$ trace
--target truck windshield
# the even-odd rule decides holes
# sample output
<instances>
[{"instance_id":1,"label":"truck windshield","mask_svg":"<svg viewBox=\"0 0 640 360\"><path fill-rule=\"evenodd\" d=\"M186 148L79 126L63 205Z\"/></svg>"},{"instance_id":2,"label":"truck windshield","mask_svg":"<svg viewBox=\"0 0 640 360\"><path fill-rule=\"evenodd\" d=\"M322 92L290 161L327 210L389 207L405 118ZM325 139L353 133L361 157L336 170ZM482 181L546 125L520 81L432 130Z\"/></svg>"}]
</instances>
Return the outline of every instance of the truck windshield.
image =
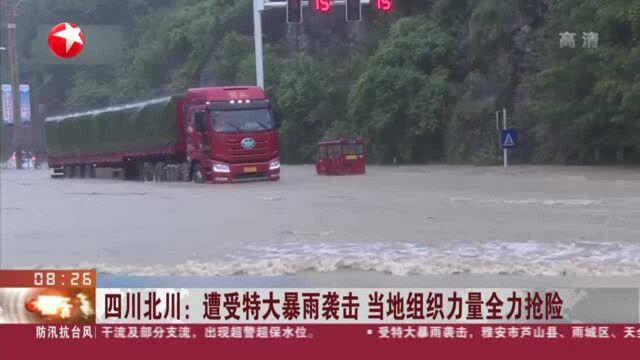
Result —
<instances>
[{"instance_id":1,"label":"truck windshield","mask_svg":"<svg viewBox=\"0 0 640 360\"><path fill-rule=\"evenodd\" d=\"M275 129L275 123L271 112L267 109L245 109L241 110L216 110L211 112L211 118L213 125L213 130L216 132L228 133L243 132L267 131Z\"/></svg>"}]
</instances>

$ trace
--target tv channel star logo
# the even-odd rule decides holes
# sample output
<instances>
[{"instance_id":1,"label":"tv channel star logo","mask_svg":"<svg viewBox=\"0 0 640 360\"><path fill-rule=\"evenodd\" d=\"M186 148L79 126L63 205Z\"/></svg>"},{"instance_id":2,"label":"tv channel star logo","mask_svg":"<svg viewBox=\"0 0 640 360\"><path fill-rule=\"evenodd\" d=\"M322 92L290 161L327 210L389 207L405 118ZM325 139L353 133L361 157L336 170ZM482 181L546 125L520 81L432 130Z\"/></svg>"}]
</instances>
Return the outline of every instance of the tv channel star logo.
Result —
<instances>
[{"instance_id":1,"label":"tv channel star logo","mask_svg":"<svg viewBox=\"0 0 640 360\"><path fill-rule=\"evenodd\" d=\"M64 59L67 59L75 57L81 53L84 47L85 41L85 37L81 29L76 24L65 22L54 26L49 33L48 42L50 50L57 56Z\"/></svg>"}]
</instances>

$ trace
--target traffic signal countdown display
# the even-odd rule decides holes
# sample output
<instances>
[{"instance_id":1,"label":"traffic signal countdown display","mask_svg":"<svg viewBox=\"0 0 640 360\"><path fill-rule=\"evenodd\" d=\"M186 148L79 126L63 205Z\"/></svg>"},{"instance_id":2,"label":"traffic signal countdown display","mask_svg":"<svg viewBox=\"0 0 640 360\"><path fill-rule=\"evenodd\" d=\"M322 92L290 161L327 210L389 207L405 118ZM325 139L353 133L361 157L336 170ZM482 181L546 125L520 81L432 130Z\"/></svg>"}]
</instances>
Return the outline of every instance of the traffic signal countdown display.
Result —
<instances>
[{"instance_id":1,"label":"traffic signal countdown display","mask_svg":"<svg viewBox=\"0 0 640 360\"><path fill-rule=\"evenodd\" d=\"M293 23L297 24L302 23L303 19L302 9L303 5L303 0L287 0L287 19L288 23ZM361 0L345 0L346 14L347 21L361 21L362 17ZM332 0L308 0L309 6L319 13L331 13L334 4ZM376 10L384 12L389 12L393 10L394 6L393 0L370 0L370 4L376 8Z\"/></svg>"},{"instance_id":2,"label":"traffic signal countdown display","mask_svg":"<svg viewBox=\"0 0 640 360\"><path fill-rule=\"evenodd\" d=\"M387 12L393 10L393 0L370 0L375 2L376 9L382 11Z\"/></svg>"},{"instance_id":3,"label":"traffic signal countdown display","mask_svg":"<svg viewBox=\"0 0 640 360\"><path fill-rule=\"evenodd\" d=\"M327 13L331 12L332 8L332 4L331 0L313 0L314 4L314 9L318 12L323 13Z\"/></svg>"}]
</instances>

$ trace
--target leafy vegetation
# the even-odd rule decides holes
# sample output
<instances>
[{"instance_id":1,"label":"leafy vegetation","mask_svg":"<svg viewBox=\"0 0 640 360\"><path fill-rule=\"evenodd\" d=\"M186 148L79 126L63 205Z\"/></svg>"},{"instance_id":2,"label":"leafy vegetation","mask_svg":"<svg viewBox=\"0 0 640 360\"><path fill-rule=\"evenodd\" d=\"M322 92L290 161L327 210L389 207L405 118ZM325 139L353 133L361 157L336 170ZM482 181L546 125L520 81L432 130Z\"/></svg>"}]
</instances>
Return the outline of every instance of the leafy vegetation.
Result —
<instances>
[{"instance_id":1,"label":"leafy vegetation","mask_svg":"<svg viewBox=\"0 0 640 360\"><path fill-rule=\"evenodd\" d=\"M500 161L494 111L507 108L511 124L519 129L523 145L513 153L518 161L573 163L626 160L640 162L640 3L636 0L512 0L407 0L398 2L394 15L383 15L369 9L362 24L346 24L343 11L335 10L332 17L306 13L304 25L286 25L284 11L269 11L263 17L265 36L265 68L267 92L273 99L276 114L284 121L281 131L284 161L303 162L313 160L314 144L324 137L364 136L373 161L415 163L435 161L493 163ZM114 0L51 0L32 6L30 14L22 19L31 27L65 18L81 23L120 24L128 31L122 63L111 66L77 66L63 71L54 66L31 67L35 81L48 81L42 96L52 113L104 105L181 91L194 86L253 83L255 77L253 48L251 0L117 0L122 6L113 6ZM599 33L597 49L582 48L583 31ZM576 33L576 48L560 48L560 32Z\"/></svg>"}]
</instances>

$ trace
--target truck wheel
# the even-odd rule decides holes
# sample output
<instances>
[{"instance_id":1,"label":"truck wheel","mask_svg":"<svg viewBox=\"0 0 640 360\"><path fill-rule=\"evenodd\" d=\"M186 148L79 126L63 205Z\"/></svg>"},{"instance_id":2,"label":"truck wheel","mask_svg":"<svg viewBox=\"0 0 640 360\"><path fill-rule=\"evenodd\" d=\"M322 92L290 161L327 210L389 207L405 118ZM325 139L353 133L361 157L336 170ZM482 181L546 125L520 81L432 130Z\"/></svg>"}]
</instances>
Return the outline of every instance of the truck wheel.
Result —
<instances>
[{"instance_id":1,"label":"truck wheel","mask_svg":"<svg viewBox=\"0 0 640 360\"><path fill-rule=\"evenodd\" d=\"M162 182L167 181L166 165L162 162L158 162L155 166L154 170L155 180L157 182Z\"/></svg>"},{"instance_id":2,"label":"truck wheel","mask_svg":"<svg viewBox=\"0 0 640 360\"><path fill-rule=\"evenodd\" d=\"M84 169L82 165L77 165L75 166L74 167L74 177L77 178L81 179L85 177L84 174Z\"/></svg>"},{"instance_id":3,"label":"truck wheel","mask_svg":"<svg viewBox=\"0 0 640 360\"><path fill-rule=\"evenodd\" d=\"M199 163L195 163L193 166L191 173L191 179L192 177L194 183L196 183L200 184L204 182L204 179L201 166Z\"/></svg>"},{"instance_id":4,"label":"truck wheel","mask_svg":"<svg viewBox=\"0 0 640 360\"><path fill-rule=\"evenodd\" d=\"M180 164L178 167L178 173L179 181L183 181L187 182L191 181L190 173L189 164L183 163L185 164Z\"/></svg>"},{"instance_id":5,"label":"truck wheel","mask_svg":"<svg viewBox=\"0 0 640 360\"><path fill-rule=\"evenodd\" d=\"M174 182L179 181L179 179L178 166L176 165L170 164L169 166L169 164L165 166L165 181L170 182Z\"/></svg>"},{"instance_id":6,"label":"truck wheel","mask_svg":"<svg viewBox=\"0 0 640 360\"><path fill-rule=\"evenodd\" d=\"M145 163L141 161L136 161L135 164L131 168L132 175L131 179L135 181L140 181L145 182L144 165Z\"/></svg>"},{"instance_id":7,"label":"truck wheel","mask_svg":"<svg viewBox=\"0 0 640 360\"><path fill-rule=\"evenodd\" d=\"M66 178L73 178L73 167L68 165L65 165L63 169L65 179Z\"/></svg>"},{"instance_id":8,"label":"truck wheel","mask_svg":"<svg viewBox=\"0 0 640 360\"><path fill-rule=\"evenodd\" d=\"M142 173L142 163L138 161L129 160L123 162L124 179L128 180L139 181L143 181L144 179Z\"/></svg>"},{"instance_id":9,"label":"truck wheel","mask_svg":"<svg viewBox=\"0 0 640 360\"><path fill-rule=\"evenodd\" d=\"M151 182L155 181L155 172L152 164L147 162L145 162L143 166L143 180L146 182Z\"/></svg>"},{"instance_id":10,"label":"truck wheel","mask_svg":"<svg viewBox=\"0 0 640 360\"><path fill-rule=\"evenodd\" d=\"M84 168L84 177L87 178L95 178L95 168L91 165L85 165Z\"/></svg>"}]
</instances>

